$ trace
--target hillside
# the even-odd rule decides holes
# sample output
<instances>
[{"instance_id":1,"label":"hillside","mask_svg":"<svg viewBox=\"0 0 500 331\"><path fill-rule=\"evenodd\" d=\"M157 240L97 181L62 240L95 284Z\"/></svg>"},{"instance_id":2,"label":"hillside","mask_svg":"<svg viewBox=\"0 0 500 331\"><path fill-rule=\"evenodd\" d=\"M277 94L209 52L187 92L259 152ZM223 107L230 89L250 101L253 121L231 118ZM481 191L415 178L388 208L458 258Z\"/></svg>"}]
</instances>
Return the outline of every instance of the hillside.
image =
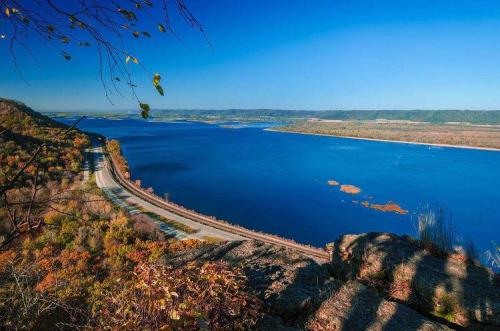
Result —
<instances>
[{"instance_id":1,"label":"hillside","mask_svg":"<svg viewBox=\"0 0 500 331\"><path fill-rule=\"evenodd\" d=\"M40 158L38 166L46 179L60 179L79 173L83 159L82 149L90 144L89 136L78 131L72 131L64 134L68 127L32 110L21 103L0 98L0 142L3 148L0 152L0 185L5 185L25 164L40 145L44 144L42 153L44 158ZM25 179L35 171L35 164L29 166L21 176ZM15 184L19 185L26 182L22 180Z\"/></svg>"},{"instance_id":2,"label":"hillside","mask_svg":"<svg viewBox=\"0 0 500 331\"><path fill-rule=\"evenodd\" d=\"M110 202L96 186L92 174L87 180L82 177L83 154L90 138L79 130L63 134L68 128L34 112L20 103L2 100L0 106L2 132L1 149L1 167L5 185L44 141L47 147L31 162L35 169L25 172L0 200L0 216L4 239L0 253L0 330L101 329L244 330L445 330L465 328L481 330L494 330L500 326L500 284L497 276L459 254L448 254L430 249L417 240L384 233L344 236L330 245L332 261L322 265L293 250L249 240L215 243L196 240L178 240L167 237L146 213L131 214Z\"/></svg>"},{"instance_id":3,"label":"hillside","mask_svg":"<svg viewBox=\"0 0 500 331\"><path fill-rule=\"evenodd\" d=\"M0 270L0 329L7 329L119 329L166 328L199 329L206 325L213 329L246 329L256 321L260 304L254 296L244 291L245 286L240 269L227 267L224 262L191 263L172 270L166 263L165 254L203 245L203 242L167 240L145 215L132 216L108 202L97 188L92 178L84 182L82 175L83 150L89 143L89 136L76 130L65 134L67 128L29 109L21 103L2 100L0 104L2 117L2 148L1 166L3 177L2 190L26 164L40 144L45 144L30 165L2 197L0 204L1 233Z\"/></svg>"}]
</instances>

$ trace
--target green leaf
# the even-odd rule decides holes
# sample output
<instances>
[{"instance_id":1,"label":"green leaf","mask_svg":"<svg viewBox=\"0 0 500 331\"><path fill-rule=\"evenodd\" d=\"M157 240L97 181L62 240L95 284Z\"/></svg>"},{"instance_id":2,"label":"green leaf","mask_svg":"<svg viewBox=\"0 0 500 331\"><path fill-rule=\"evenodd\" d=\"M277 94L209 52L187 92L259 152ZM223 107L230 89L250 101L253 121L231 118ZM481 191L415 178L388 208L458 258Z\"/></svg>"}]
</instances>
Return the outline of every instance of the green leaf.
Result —
<instances>
[{"instance_id":1,"label":"green leaf","mask_svg":"<svg viewBox=\"0 0 500 331\"><path fill-rule=\"evenodd\" d=\"M143 103L139 103L139 105L141 109L141 117L145 119L149 117L150 108L149 104Z\"/></svg>"},{"instance_id":2,"label":"green leaf","mask_svg":"<svg viewBox=\"0 0 500 331\"><path fill-rule=\"evenodd\" d=\"M138 64L139 62L137 58L133 57L132 60L135 64Z\"/></svg>"},{"instance_id":3,"label":"green leaf","mask_svg":"<svg viewBox=\"0 0 500 331\"><path fill-rule=\"evenodd\" d=\"M69 37L65 36L61 36L60 39L62 43L68 44L70 40Z\"/></svg>"},{"instance_id":4,"label":"green leaf","mask_svg":"<svg viewBox=\"0 0 500 331\"><path fill-rule=\"evenodd\" d=\"M161 96L164 96L164 91L161 85L157 85L156 88L158 92Z\"/></svg>"},{"instance_id":5,"label":"green leaf","mask_svg":"<svg viewBox=\"0 0 500 331\"><path fill-rule=\"evenodd\" d=\"M118 77L114 77L114 80L118 81L122 80Z\"/></svg>"},{"instance_id":6,"label":"green leaf","mask_svg":"<svg viewBox=\"0 0 500 331\"><path fill-rule=\"evenodd\" d=\"M167 31L166 30L165 28L162 24L158 24L158 27L159 31L163 33Z\"/></svg>"},{"instance_id":7,"label":"green leaf","mask_svg":"<svg viewBox=\"0 0 500 331\"><path fill-rule=\"evenodd\" d=\"M127 63L131 60L131 56L129 55L128 55L125 60L126 64Z\"/></svg>"},{"instance_id":8,"label":"green leaf","mask_svg":"<svg viewBox=\"0 0 500 331\"><path fill-rule=\"evenodd\" d=\"M65 60L69 61L72 58L71 55L64 51L63 50L62 54Z\"/></svg>"}]
</instances>

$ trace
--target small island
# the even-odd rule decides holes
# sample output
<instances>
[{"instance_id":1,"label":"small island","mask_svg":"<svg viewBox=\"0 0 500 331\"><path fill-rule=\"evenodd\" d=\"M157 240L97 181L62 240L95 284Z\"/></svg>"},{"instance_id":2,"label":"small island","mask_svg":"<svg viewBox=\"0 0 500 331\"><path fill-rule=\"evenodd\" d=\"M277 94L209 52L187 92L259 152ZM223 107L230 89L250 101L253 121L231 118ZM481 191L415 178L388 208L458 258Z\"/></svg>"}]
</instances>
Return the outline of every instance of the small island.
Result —
<instances>
[{"instance_id":1,"label":"small island","mask_svg":"<svg viewBox=\"0 0 500 331\"><path fill-rule=\"evenodd\" d=\"M360 188L353 185L341 185L340 190L345 193L352 194L358 194L362 191L361 190Z\"/></svg>"},{"instance_id":2,"label":"small island","mask_svg":"<svg viewBox=\"0 0 500 331\"><path fill-rule=\"evenodd\" d=\"M408 210L402 209L398 204L390 202L386 204L370 204L367 202L363 202L362 205L367 207L373 209L385 212L393 212L401 215L405 215L408 214Z\"/></svg>"}]
</instances>

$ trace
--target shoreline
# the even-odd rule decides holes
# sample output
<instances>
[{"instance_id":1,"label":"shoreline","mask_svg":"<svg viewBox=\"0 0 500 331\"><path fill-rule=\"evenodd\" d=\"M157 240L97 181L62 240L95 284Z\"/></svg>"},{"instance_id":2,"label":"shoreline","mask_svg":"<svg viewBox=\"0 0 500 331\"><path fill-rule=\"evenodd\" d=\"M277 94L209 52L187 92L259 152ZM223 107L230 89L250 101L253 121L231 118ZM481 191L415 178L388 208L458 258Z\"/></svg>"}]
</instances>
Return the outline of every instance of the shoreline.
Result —
<instances>
[{"instance_id":1,"label":"shoreline","mask_svg":"<svg viewBox=\"0 0 500 331\"><path fill-rule=\"evenodd\" d=\"M416 142L399 140L393 140L372 138L368 138L349 136L341 136L337 135L316 133L295 131L287 130L283 130L270 128L266 128L265 131L277 132L293 134L298 134L320 136L329 137L350 139L371 141L380 142L399 143L417 145L431 146L448 148L467 149L477 150L488 151L500 152L500 148L487 147L460 145L443 144L435 143Z\"/></svg>"}]
</instances>

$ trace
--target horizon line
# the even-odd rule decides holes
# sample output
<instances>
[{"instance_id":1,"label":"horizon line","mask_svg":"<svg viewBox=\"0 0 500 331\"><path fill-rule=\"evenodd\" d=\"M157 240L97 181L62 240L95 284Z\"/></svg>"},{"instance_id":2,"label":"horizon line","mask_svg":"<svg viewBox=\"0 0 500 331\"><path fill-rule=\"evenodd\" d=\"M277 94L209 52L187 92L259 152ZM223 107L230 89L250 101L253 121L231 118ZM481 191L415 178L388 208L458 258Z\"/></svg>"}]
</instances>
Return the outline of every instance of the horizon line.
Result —
<instances>
[{"instance_id":1,"label":"horizon line","mask_svg":"<svg viewBox=\"0 0 500 331\"><path fill-rule=\"evenodd\" d=\"M293 109L271 108L152 108L151 111L235 111L233 110L242 111L279 111L302 112L341 112L364 111L368 112L385 111L460 111L467 112L465 111L478 112L499 112L500 109L472 109L464 108L466 109L446 108L423 108L393 109ZM140 109L132 108L127 109L50 109L38 109L39 112L113 112L136 112Z\"/></svg>"}]
</instances>

